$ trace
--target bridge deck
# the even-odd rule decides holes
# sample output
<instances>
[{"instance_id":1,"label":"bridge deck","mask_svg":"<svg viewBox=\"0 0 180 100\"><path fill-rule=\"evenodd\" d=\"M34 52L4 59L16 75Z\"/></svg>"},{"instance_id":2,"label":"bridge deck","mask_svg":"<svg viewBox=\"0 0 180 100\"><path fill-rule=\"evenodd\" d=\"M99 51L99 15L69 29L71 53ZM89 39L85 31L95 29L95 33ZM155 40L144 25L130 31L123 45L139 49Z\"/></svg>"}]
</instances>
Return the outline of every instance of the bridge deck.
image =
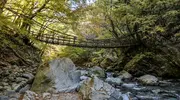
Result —
<instances>
[{"instance_id":1,"label":"bridge deck","mask_svg":"<svg viewBox=\"0 0 180 100\"><path fill-rule=\"evenodd\" d=\"M74 36L74 37L65 36L56 34L40 34L42 35L33 34L33 38L34 37L38 40L42 42L49 43L49 44L62 45L77 47L94 48L117 48L126 47L138 45L134 40L120 39L122 40L108 39L104 39L100 40L102 39L96 40L78 40L77 37Z\"/></svg>"}]
</instances>

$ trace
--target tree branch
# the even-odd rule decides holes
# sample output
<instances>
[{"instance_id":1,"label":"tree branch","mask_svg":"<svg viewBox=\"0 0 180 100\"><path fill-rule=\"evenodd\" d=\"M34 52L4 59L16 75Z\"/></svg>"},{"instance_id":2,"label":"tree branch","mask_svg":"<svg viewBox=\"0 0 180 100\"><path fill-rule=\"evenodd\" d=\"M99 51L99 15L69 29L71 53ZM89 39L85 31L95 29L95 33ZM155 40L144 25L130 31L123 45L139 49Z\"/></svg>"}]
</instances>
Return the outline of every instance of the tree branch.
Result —
<instances>
[{"instance_id":1,"label":"tree branch","mask_svg":"<svg viewBox=\"0 0 180 100\"><path fill-rule=\"evenodd\" d=\"M40 12L44 9L50 0L46 0L45 2L35 13L30 16L30 19L32 19Z\"/></svg>"},{"instance_id":2,"label":"tree branch","mask_svg":"<svg viewBox=\"0 0 180 100\"><path fill-rule=\"evenodd\" d=\"M112 35L116 38L118 39L119 36L115 29L115 25L113 21L110 17L108 17L112 28Z\"/></svg>"}]
</instances>

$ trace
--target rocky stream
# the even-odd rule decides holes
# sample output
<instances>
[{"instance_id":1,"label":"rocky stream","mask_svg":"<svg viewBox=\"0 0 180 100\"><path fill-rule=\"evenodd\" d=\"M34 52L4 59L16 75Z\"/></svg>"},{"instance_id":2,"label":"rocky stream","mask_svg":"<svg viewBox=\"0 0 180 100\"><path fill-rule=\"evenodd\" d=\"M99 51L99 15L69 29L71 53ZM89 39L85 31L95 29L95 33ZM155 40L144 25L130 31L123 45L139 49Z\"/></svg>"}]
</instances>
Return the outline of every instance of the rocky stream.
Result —
<instances>
[{"instance_id":1,"label":"rocky stream","mask_svg":"<svg viewBox=\"0 0 180 100\"><path fill-rule=\"evenodd\" d=\"M156 77L152 75L144 75L140 77L134 77L129 73L125 71L121 71L121 72L117 74L112 72L105 72L105 70L97 66L90 68L86 68L76 67L74 63L68 58L59 58L61 59L56 59L49 62L49 64L44 65L37 69L37 72L35 73L36 68L26 69L30 71L21 70L17 65L12 67L11 73L4 68L3 72L7 77L1 75L0 90L0 100L180 100L180 79L163 79L160 77ZM17 71L14 70L19 70L16 74L12 72L17 72Z\"/></svg>"}]
</instances>

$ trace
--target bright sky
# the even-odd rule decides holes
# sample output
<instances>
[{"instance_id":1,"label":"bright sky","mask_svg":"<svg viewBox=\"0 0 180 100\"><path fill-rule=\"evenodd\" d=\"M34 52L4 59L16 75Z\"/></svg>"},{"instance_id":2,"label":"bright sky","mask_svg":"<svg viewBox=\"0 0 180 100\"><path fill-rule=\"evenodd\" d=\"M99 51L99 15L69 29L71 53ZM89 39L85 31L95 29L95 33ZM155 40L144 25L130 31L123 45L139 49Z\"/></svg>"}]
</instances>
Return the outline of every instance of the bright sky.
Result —
<instances>
[{"instance_id":1,"label":"bright sky","mask_svg":"<svg viewBox=\"0 0 180 100\"><path fill-rule=\"evenodd\" d=\"M97 0L86 0L86 4L89 5L95 2ZM77 4L73 3L72 6L72 10L74 10L79 6Z\"/></svg>"},{"instance_id":2,"label":"bright sky","mask_svg":"<svg viewBox=\"0 0 180 100\"><path fill-rule=\"evenodd\" d=\"M86 0L87 4L91 4L95 2L95 0L87 0L87 2Z\"/></svg>"}]
</instances>

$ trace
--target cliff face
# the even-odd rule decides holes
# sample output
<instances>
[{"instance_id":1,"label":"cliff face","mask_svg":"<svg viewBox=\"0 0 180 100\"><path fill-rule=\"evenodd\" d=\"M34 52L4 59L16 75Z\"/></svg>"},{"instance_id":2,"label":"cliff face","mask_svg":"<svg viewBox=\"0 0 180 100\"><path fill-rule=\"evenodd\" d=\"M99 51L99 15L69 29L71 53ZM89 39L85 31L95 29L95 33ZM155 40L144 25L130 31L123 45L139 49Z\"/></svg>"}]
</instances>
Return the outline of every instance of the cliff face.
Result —
<instances>
[{"instance_id":1,"label":"cliff face","mask_svg":"<svg viewBox=\"0 0 180 100\"><path fill-rule=\"evenodd\" d=\"M19 92L21 87L22 88L24 87L28 84L24 84L27 83L30 79L31 76L31 80L32 80L34 73L35 75L36 69L41 61L40 52L40 50L30 45L25 44L22 39L19 38L8 34L5 34L1 33L0 36L0 42L1 40L0 47L0 87L0 95L2 95L12 90ZM29 88L31 83L29 81ZM25 86L22 86L23 85Z\"/></svg>"}]
</instances>

